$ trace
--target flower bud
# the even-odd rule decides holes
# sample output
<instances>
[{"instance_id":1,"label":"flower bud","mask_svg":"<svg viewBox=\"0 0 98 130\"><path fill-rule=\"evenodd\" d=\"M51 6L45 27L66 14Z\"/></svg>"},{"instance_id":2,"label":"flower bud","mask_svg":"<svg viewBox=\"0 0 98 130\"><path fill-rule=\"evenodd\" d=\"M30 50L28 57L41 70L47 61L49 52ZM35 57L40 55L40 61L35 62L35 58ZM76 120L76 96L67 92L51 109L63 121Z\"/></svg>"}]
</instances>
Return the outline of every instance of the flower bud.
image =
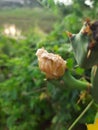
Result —
<instances>
[{"instance_id":1,"label":"flower bud","mask_svg":"<svg viewBox=\"0 0 98 130\"><path fill-rule=\"evenodd\" d=\"M36 54L38 57L39 67L41 70L42 71L46 74L46 77L50 79L57 78L58 78L64 75L65 69L67 68L66 65L66 61L64 61L61 57L61 56L51 53L49 53L43 48L39 49L38 49L36 53Z\"/></svg>"}]
</instances>

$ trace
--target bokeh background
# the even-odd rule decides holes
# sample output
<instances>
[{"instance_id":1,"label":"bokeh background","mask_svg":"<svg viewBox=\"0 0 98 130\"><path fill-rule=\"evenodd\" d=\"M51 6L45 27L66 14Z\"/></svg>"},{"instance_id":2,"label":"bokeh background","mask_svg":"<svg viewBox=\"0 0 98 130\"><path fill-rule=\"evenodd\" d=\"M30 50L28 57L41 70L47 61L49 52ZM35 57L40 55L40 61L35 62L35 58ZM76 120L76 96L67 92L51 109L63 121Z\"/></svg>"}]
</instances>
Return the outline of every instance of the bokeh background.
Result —
<instances>
[{"instance_id":1,"label":"bokeh background","mask_svg":"<svg viewBox=\"0 0 98 130\"><path fill-rule=\"evenodd\" d=\"M38 61L36 55L37 49L43 47L50 52L58 54L65 60L67 60L70 71L77 79L88 80L86 81L90 82L90 74L91 70L85 70L79 67L76 62L74 58L73 53L68 36L67 37L66 31L69 31L73 33L78 33L84 22L87 18L94 20L98 19L98 0L83 0L63 1L60 2L51 0L0 0L0 130L67 130L74 121L81 113L92 99L91 94L85 90L80 90L68 88L64 83L64 77L56 80L47 80L44 74L40 70L38 66ZM98 106L94 103L89 110L85 114L77 123L78 128L74 128L75 130L80 128L82 124L93 123L97 110Z\"/></svg>"}]
</instances>

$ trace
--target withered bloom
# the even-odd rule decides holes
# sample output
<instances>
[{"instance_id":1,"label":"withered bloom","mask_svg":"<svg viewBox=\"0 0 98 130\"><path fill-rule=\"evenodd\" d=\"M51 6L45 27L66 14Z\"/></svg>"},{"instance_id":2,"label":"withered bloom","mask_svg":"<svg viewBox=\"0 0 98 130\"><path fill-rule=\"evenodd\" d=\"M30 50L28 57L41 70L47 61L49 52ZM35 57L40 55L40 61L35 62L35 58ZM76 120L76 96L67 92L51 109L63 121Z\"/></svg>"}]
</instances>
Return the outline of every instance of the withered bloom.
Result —
<instances>
[{"instance_id":1,"label":"withered bloom","mask_svg":"<svg viewBox=\"0 0 98 130\"><path fill-rule=\"evenodd\" d=\"M38 49L36 53L36 54L38 57L39 67L41 70L42 71L46 74L46 77L50 79L57 78L58 78L64 75L65 69L67 68L66 65L66 61L65 61L61 58L62 57L56 54L50 53L49 53L43 48L39 49Z\"/></svg>"}]
</instances>

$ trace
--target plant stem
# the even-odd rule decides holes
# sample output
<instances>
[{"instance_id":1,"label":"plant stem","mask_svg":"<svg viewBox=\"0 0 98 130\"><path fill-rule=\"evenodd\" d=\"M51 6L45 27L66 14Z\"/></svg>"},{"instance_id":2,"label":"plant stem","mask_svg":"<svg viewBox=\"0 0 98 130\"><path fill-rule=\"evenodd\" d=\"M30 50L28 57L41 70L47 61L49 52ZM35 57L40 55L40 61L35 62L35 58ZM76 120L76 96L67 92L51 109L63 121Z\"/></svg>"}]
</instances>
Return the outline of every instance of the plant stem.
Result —
<instances>
[{"instance_id":1,"label":"plant stem","mask_svg":"<svg viewBox=\"0 0 98 130\"><path fill-rule=\"evenodd\" d=\"M92 99L85 109L83 111L76 119L68 129L68 130L72 130L72 129L76 124L83 116L91 106L93 104L94 100Z\"/></svg>"},{"instance_id":2,"label":"plant stem","mask_svg":"<svg viewBox=\"0 0 98 130\"><path fill-rule=\"evenodd\" d=\"M30 95L40 92L46 91L48 89L45 87L41 88L35 89L34 88L32 92L26 92L22 94L26 96Z\"/></svg>"},{"instance_id":3,"label":"plant stem","mask_svg":"<svg viewBox=\"0 0 98 130\"><path fill-rule=\"evenodd\" d=\"M81 81L72 76L69 70L66 70L66 71L63 78L64 81L66 86L73 89L81 89L79 90L84 89L85 89L91 86L91 84L85 81Z\"/></svg>"}]
</instances>

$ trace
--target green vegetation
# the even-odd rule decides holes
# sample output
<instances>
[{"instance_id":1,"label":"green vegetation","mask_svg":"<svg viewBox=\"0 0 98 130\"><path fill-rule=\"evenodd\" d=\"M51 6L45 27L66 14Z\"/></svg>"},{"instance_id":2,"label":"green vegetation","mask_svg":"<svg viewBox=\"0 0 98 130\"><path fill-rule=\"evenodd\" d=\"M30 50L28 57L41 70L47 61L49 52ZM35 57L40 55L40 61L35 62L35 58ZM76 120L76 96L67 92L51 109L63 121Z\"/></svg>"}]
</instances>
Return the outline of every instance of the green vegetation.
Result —
<instances>
[{"instance_id":1,"label":"green vegetation","mask_svg":"<svg viewBox=\"0 0 98 130\"><path fill-rule=\"evenodd\" d=\"M30 31L34 30L34 28L38 27L40 30L46 33L49 33L53 28L53 27L58 20L59 23L60 19L60 17L61 16L57 15L51 11L47 11L47 9L39 8L17 8L11 9L13 8L9 8L7 9L1 9L0 12L0 26L2 27L6 24L14 24L19 28L25 33L29 33L27 32Z\"/></svg>"},{"instance_id":2,"label":"green vegetation","mask_svg":"<svg viewBox=\"0 0 98 130\"><path fill-rule=\"evenodd\" d=\"M26 37L25 39L16 39L6 36L2 34L2 28L0 35L0 130L72 130L69 128L74 127L73 129L77 130L76 127L78 127L82 124L93 123L95 116L97 112L98 106L93 100L92 96L89 89L78 89L74 86L69 87L69 86L65 84L66 80L66 74L62 77L58 79L51 79L53 80L46 79L45 74L41 72L38 66L38 61L36 56L36 52L39 48L44 47L48 52L52 52L60 55L63 59L67 61L67 65L70 73L72 75L81 82L84 81L91 83L90 75L92 69L85 70L78 66L73 54L72 48L68 37L66 33L68 30L74 33L79 32L83 21L86 17L90 17L92 19L97 19L97 8L98 2L94 3L94 7L95 8L91 9L80 2L76 0L72 7L70 6L49 6L52 8L38 9L39 8L32 9L24 8L20 9L8 10L1 10L0 15L0 22L1 28L5 20L6 22L11 23L17 24L18 28L23 29L23 32ZM45 33L44 37L42 36L43 34L40 29ZM37 28L36 33L34 28ZM81 11L83 7L84 11Z\"/></svg>"}]
</instances>

